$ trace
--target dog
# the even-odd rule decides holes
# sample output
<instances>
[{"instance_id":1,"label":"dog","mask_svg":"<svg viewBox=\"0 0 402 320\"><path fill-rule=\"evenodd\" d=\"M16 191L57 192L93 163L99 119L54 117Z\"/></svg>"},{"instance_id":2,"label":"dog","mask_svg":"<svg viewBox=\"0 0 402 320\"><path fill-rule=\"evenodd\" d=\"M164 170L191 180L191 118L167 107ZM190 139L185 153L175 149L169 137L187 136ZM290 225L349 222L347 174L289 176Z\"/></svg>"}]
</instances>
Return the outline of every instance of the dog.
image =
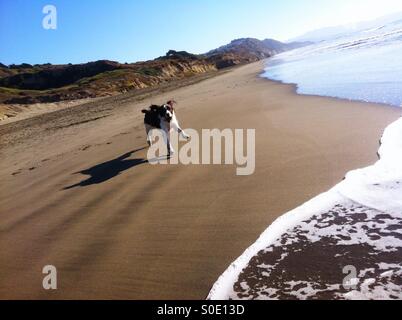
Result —
<instances>
[{"instance_id":1,"label":"dog","mask_svg":"<svg viewBox=\"0 0 402 320\"><path fill-rule=\"evenodd\" d=\"M174 100L170 100L165 104L161 106L156 105L152 105L147 109L142 110L142 113L145 114L144 122L147 138L147 142L150 147L152 143L151 131L155 129L164 131L164 136L168 151L168 157L175 152L170 142L170 134L171 130L174 130L181 134L184 139L190 139L190 136L186 134L179 124L174 107L176 103Z\"/></svg>"}]
</instances>

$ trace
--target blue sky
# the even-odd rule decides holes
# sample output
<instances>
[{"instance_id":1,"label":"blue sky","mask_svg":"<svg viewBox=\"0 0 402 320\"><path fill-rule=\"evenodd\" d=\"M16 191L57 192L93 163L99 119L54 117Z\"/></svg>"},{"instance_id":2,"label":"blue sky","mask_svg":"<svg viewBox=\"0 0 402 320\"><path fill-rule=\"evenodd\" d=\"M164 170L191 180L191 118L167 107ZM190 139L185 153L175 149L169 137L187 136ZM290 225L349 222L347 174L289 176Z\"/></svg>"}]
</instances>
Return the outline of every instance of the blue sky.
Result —
<instances>
[{"instance_id":1,"label":"blue sky","mask_svg":"<svg viewBox=\"0 0 402 320\"><path fill-rule=\"evenodd\" d=\"M285 40L318 28L372 19L390 13L402 11L402 0L205 0L37 0L0 0L0 62L7 64L16 63L77 63L105 59L127 62L151 59L162 55L170 49L183 50L195 53L202 53L240 37L273 38L280 40ZM45 30L42 26L43 15L42 10L48 3L57 7L57 30Z\"/></svg>"}]
</instances>

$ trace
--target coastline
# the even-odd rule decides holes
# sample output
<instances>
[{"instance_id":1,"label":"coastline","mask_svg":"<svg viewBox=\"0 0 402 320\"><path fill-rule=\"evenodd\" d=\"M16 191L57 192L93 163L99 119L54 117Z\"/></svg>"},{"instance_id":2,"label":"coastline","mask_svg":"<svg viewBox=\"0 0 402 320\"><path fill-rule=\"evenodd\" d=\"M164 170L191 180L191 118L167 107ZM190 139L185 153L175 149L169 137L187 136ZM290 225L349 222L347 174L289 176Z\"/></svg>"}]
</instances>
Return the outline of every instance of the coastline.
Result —
<instances>
[{"instance_id":1,"label":"coastline","mask_svg":"<svg viewBox=\"0 0 402 320\"><path fill-rule=\"evenodd\" d=\"M40 122L40 118L17 125L19 134L8 133L10 144L3 145L2 164L0 174L4 182L0 190L0 197L3 239L0 245L4 258L0 264L1 273L11 276L1 280L0 298L50 298L36 284L41 275L36 273L43 265L52 263L60 267L63 277L64 288L50 296L56 299L83 298L114 299L203 299L220 273L278 217L338 183L347 171L374 163L377 143L385 126L399 118L401 110L385 109L381 105L344 101L332 98L301 96L292 91L292 86L260 78L262 62L241 67L190 86L156 94L141 101L129 100L114 105L112 101L104 106L105 118L98 119L98 109L70 108L72 115ZM254 176L243 178L234 176L232 167L207 166L203 167L153 167L134 164L145 157L145 151L130 152L144 147L144 136L140 111L143 106L155 101L164 101L174 96L179 102L179 117L184 127L203 128L255 128L257 132L257 171ZM63 187L89 179L83 171L94 173L97 183L66 191ZM99 176L98 167L113 171L113 177ZM90 122L78 123L83 111L87 112ZM80 279L79 293L73 285ZM361 107L367 107L363 120Z\"/></svg>"},{"instance_id":2,"label":"coastline","mask_svg":"<svg viewBox=\"0 0 402 320\"><path fill-rule=\"evenodd\" d=\"M402 117L385 128L380 141L379 160L371 166L347 172L344 179L327 191L320 194L296 208L284 214L267 227L255 243L248 247L242 255L234 261L218 279L208 295L208 300L249 299L265 300L290 299L364 299L402 299L402 291L398 289L399 283L398 279L402 273L402 266L397 264L399 260L393 260L393 264L383 262L377 257L377 271L373 268L364 270L363 262L369 255L376 257L388 251L402 252L399 243L402 237L393 231L402 230L399 226L402 219L399 214L402 199L398 199L398 190L388 197L378 189L379 196L369 188L369 183L380 187L383 181L376 176L383 175L385 180L383 188L387 189L400 184L398 174L402 168L394 163L398 162L400 151L394 149L398 147L398 140L402 131ZM306 270L310 269L310 273L303 277L309 281L295 281L295 275L282 276L280 285L274 277L275 268L282 268L281 272L287 274L293 270L284 260L295 252L301 252L312 243L322 241L323 245L317 244L315 250L330 250L332 254L344 252L328 245L328 239L336 238L340 228L347 229L334 221L340 218L348 217L348 223L357 226L340 233L343 240L349 237L349 243L359 246L372 245L373 249L367 251L365 256L360 256L360 276L364 277L371 270L370 278L362 279L356 278L356 284L350 288L343 287L342 282L344 274L339 271L337 282L331 285L331 277L327 274L325 279L325 271L316 267L324 263L313 261L311 265L305 262L308 255L294 259L291 263ZM259 77L272 82L291 86L295 95L314 97L323 97L343 101L359 102L372 104L372 102L319 95L299 93L297 84L271 79L264 76L266 65ZM384 217L391 219L392 223L382 228L380 233L369 234L370 225L382 225ZM353 259L349 257L326 263L326 267L330 268L329 263L347 266ZM368 236L364 239L357 237L353 239L352 233L367 232ZM390 107L400 111L401 107L383 103L373 103L383 107ZM281 250L281 255L275 257L272 253L287 245L289 241L293 245ZM376 237L385 237L394 236L393 243L385 239L384 244ZM320 274L316 284L312 282L314 272ZM356 218L359 214L365 216L367 220ZM331 260L330 256L322 255L321 258ZM390 160L392 154L396 154L396 159ZM389 176L389 171L395 170L394 175ZM383 165L387 157L388 166ZM332 231L328 221L332 221ZM309 226L303 230L303 224ZM272 265L265 265L269 260ZM369 259L376 261L375 257ZM309 236L309 241L304 240ZM266 277L265 281L260 277ZM366 250L362 249L360 254Z\"/></svg>"}]
</instances>

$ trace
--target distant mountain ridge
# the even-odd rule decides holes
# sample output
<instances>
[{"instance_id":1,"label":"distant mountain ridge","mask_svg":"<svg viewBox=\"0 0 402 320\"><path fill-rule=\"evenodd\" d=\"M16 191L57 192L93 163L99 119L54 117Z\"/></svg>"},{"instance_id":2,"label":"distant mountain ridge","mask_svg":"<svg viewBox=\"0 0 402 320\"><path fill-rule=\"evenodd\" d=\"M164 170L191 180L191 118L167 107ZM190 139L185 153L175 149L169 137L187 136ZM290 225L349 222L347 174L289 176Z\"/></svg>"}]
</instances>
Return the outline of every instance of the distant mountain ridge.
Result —
<instances>
[{"instance_id":1,"label":"distant mountain ridge","mask_svg":"<svg viewBox=\"0 0 402 320\"><path fill-rule=\"evenodd\" d=\"M253 62L270 57L276 54L310 44L306 42L283 43L272 39L259 40L252 38L244 38L235 40L228 44L204 54L197 55L182 51L169 50L166 55L153 60L128 64L105 60L80 64L53 65L49 64L36 65L24 64L6 66L0 63L0 103L13 104L27 104L81 99L115 95L124 92L156 86L162 83L208 72L212 72L237 65Z\"/></svg>"},{"instance_id":2,"label":"distant mountain ridge","mask_svg":"<svg viewBox=\"0 0 402 320\"><path fill-rule=\"evenodd\" d=\"M235 53L233 54L247 55L252 56L258 59L262 59L270 57L276 54L294 49L311 44L311 42L301 42L283 43L279 41L272 39L259 40L254 38L242 38L231 41L233 42L210 51L205 55L212 56L216 54Z\"/></svg>"},{"instance_id":3,"label":"distant mountain ridge","mask_svg":"<svg viewBox=\"0 0 402 320\"><path fill-rule=\"evenodd\" d=\"M360 22L355 24L351 24L329 27L311 31L304 34L298 37L292 39L291 41L300 41L319 42L328 40L332 40L337 38L344 37L356 32L383 27L385 25L396 22L402 20L402 12L392 14L388 15L372 20Z\"/></svg>"}]
</instances>

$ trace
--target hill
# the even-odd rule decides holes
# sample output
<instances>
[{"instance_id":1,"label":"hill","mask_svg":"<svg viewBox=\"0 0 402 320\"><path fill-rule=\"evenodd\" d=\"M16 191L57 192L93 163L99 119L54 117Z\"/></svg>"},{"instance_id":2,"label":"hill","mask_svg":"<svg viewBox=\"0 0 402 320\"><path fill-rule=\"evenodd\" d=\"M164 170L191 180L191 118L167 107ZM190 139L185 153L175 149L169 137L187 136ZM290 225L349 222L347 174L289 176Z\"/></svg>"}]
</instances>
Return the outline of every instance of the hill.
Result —
<instances>
[{"instance_id":1,"label":"hill","mask_svg":"<svg viewBox=\"0 0 402 320\"><path fill-rule=\"evenodd\" d=\"M35 65L26 64L6 66L0 63L0 103L9 104L23 104L42 103L110 96L130 91L156 86L163 83L209 72L214 72L218 70L242 64L253 62L270 57L278 53L289 50L308 44L309 43L295 43L285 44L271 39L261 40L250 38L235 40L226 45L202 55L196 55L183 51L170 50L166 55L153 60L128 64L122 64L118 62L105 60L74 65L70 64L62 65L53 65L49 64Z\"/></svg>"}]
</instances>

